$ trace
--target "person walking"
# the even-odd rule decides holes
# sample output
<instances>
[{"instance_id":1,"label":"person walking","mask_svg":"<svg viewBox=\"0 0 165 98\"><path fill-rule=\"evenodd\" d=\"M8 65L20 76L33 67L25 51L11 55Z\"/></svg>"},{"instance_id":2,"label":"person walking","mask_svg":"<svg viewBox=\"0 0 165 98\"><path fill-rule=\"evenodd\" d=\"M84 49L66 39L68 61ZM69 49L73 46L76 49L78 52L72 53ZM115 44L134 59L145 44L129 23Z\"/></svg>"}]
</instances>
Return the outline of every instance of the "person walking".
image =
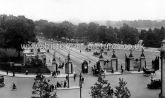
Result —
<instances>
[{"instance_id":1,"label":"person walking","mask_svg":"<svg viewBox=\"0 0 165 98\"><path fill-rule=\"evenodd\" d=\"M123 75L123 67L121 63L121 72Z\"/></svg>"},{"instance_id":2,"label":"person walking","mask_svg":"<svg viewBox=\"0 0 165 98\"><path fill-rule=\"evenodd\" d=\"M15 71L13 71L13 78L15 75Z\"/></svg>"},{"instance_id":3,"label":"person walking","mask_svg":"<svg viewBox=\"0 0 165 98\"><path fill-rule=\"evenodd\" d=\"M76 76L78 75L74 74L74 83L76 80Z\"/></svg>"},{"instance_id":4,"label":"person walking","mask_svg":"<svg viewBox=\"0 0 165 98\"><path fill-rule=\"evenodd\" d=\"M66 80L68 80L68 75L66 75Z\"/></svg>"},{"instance_id":5,"label":"person walking","mask_svg":"<svg viewBox=\"0 0 165 98\"><path fill-rule=\"evenodd\" d=\"M67 82L65 80L64 83L64 89L67 85Z\"/></svg>"},{"instance_id":6,"label":"person walking","mask_svg":"<svg viewBox=\"0 0 165 98\"><path fill-rule=\"evenodd\" d=\"M82 80L81 80L84 85L84 77L82 77Z\"/></svg>"}]
</instances>

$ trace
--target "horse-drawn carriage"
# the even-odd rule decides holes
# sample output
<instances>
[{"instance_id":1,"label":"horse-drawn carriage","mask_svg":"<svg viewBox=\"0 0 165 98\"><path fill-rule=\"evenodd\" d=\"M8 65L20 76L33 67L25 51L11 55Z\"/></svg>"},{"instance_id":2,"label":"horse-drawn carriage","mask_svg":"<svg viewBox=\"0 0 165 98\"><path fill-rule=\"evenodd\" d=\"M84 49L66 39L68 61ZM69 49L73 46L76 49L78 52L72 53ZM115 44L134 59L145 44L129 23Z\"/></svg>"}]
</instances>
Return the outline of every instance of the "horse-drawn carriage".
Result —
<instances>
[{"instance_id":1,"label":"horse-drawn carriage","mask_svg":"<svg viewBox=\"0 0 165 98\"><path fill-rule=\"evenodd\" d=\"M152 73L155 74L155 70L153 69L151 69L143 68L144 75L146 76L150 76Z\"/></svg>"},{"instance_id":2,"label":"horse-drawn carriage","mask_svg":"<svg viewBox=\"0 0 165 98\"><path fill-rule=\"evenodd\" d=\"M150 84L147 84L147 87L150 89L160 89L161 87L161 80L159 79L152 79Z\"/></svg>"},{"instance_id":3,"label":"horse-drawn carriage","mask_svg":"<svg viewBox=\"0 0 165 98\"><path fill-rule=\"evenodd\" d=\"M100 75L101 73L101 75L104 74L104 71L101 69L96 68L92 68L93 75L96 76Z\"/></svg>"}]
</instances>

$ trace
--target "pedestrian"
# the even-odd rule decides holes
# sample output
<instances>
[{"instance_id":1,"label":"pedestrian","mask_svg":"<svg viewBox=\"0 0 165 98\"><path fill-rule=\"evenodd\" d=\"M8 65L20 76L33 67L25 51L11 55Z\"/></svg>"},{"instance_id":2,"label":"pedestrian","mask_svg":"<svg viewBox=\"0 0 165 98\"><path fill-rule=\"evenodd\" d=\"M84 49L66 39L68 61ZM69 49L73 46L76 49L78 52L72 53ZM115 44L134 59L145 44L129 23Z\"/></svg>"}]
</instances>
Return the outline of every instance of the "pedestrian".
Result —
<instances>
[{"instance_id":1,"label":"pedestrian","mask_svg":"<svg viewBox=\"0 0 165 98\"><path fill-rule=\"evenodd\" d=\"M123 67L121 63L121 73L123 73Z\"/></svg>"},{"instance_id":2,"label":"pedestrian","mask_svg":"<svg viewBox=\"0 0 165 98\"><path fill-rule=\"evenodd\" d=\"M64 63L62 63L62 70L64 66Z\"/></svg>"},{"instance_id":3,"label":"pedestrian","mask_svg":"<svg viewBox=\"0 0 165 98\"><path fill-rule=\"evenodd\" d=\"M151 73L151 78L150 79L152 83L153 81L153 75Z\"/></svg>"},{"instance_id":4,"label":"pedestrian","mask_svg":"<svg viewBox=\"0 0 165 98\"><path fill-rule=\"evenodd\" d=\"M28 75L28 70L27 71L26 69L25 74Z\"/></svg>"},{"instance_id":5,"label":"pedestrian","mask_svg":"<svg viewBox=\"0 0 165 98\"><path fill-rule=\"evenodd\" d=\"M66 75L66 80L68 80L68 75Z\"/></svg>"},{"instance_id":6,"label":"pedestrian","mask_svg":"<svg viewBox=\"0 0 165 98\"><path fill-rule=\"evenodd\" d=\"M60 88L60 84L57 80L57 85L56 83L58 89L59 86Z\"/></svg>"},{"instance_id":7,"label":"pedestrian","mask_svg":"<svg viewBox=\"0 0 165 98\"><path fill-rule=\"evenodd\" d=\"M8 68L7 70L7 76L8 74Z\"/></svg>"},{"instance_id":8,"label":"pedestrian","mask_svg":"<svg viewBox=\"0 0 165 98\"><path fill-rule=\"evenodd\" d=\"M76 80L76 74L74 74L74 83Z\"/></svg>"},{"instance_id":9,"label":"pedestrian","mask_svg":"<svg viewBox=\"0 0 165 98\"><path fill-rule=\"evenodd\" d=\"M54 70L52 73L52 78L54 75Z\"/></svg>"},{"instance_id":10,"label":"pedestrian","mask_svg":"<svg viewBox=\"0 0 165 98\"><path fill-rule=\"evenodd\" d=\"M112 73L114 73L113 67L112 69Z\"/></svg>"},{"instance_id":11,"label":"pedestrian","mask_svg":"<svg viewBox=\"0 0 165 98\"><path fill-rule=\"evenodd\" d=\"M58 75L57 74L56 70L55 72L54 70L54 76Z\"/></svg>"},{"instance_id":12,"label":"pedestrian","mask_svg":"<svg viewBox=\"0 0 165 98\"><path fill-rule=\"evenodd\" d=\"M55 90L54 89L54 85L52 83L51 85L51 91Z\"/></svg>"},{"instance_id":13,"label":"pedestrian","mask_svg":"<svg viewBox=\"0 0 165 98\"><path fill-rule=\"evenodd\" d=\"M67 83L68 82L64 81L64 89L66 87Z\"/></svg>"},{"instance_id":14,"label":"pedestrian","mask_svg":"<svg viewBox=\"0 0 165 98\"><path fill-rule=\"evenodd\" d=\"M13 78L15 76L15 72L13 70Z\"/></svg>"},{"instance_id":15,"label":"pedestrian","mask_svg":"<svg viewBox=\"0 0 165 98\"><path fill-rule=\"evenodd\" d=\"M82 77L81 80L84 85L84 77Z\"/></svg>"}]
</instances>

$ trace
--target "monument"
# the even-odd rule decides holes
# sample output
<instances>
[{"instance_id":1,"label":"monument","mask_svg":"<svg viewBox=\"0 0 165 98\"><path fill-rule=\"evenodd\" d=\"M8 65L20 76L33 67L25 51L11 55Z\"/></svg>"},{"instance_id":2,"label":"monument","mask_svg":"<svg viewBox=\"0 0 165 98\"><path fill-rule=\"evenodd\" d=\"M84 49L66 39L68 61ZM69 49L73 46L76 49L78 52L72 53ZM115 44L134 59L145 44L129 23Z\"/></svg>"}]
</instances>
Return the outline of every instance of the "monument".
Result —
<instances>
[{"instance_id":1,"label":"monument","mask_svg":"<svg viewBox=\"0 0 165 98\"><path fill-rule=\"evenodd\" d=\"M55 51L54 53L52 61L52 64L54 71L58 71L58 65L55 58Z\"/></svg>"},{"instance_id":2,"label":"monument","mask_svg":"<svg viewBox=\"0 0 165 98\"><path fill-rule=\"evenodd\" d=\"M115 50L113 48L113 54L111 58L111 66L113 71L118 71L118 60L116 55L115 54Z\"/></svg>"},{"instance_id":3,"label":"monument","mask_svg":"<svg viewBox=\"0 0 165 98\"><path fill-rule=\"evenodd\" d=\"M140 66L139 71L143 69L145 67L146 69L146 61L144 53L144 49L142 47L142 53L140 57Z\"/></svg>"},{"instance_id":4,"label":"monument","mask_svg":"<svg viewBox=\"0 0 165 98\"><path fill-rule=\"evenodd\" d=\"M99 58L100 69L99 67L99 69L100 71L104 69L104 57L102 56L102 52Z\"/></svg>"},{"instance_id":5,"label":"monument","mask_svg":"<svg viewBox=\"0 0 165 98\"><path fill-rule=\"evenodd\" d=\"M132 49L130 49L129 62L129 70L132 71L134 70L134 58L132 54Z\"/></svg>"},{"instance_id":6,"label":"monument","mask_svg":"<svg viewBox=\"0 0 165 98\"><path fill-rule=\"evenodd\" d=\"M73 65L70 58L70 52L67 57L67 61L65 65L65 73L68 74L73 74Z\"/></svg>"}]
</instances>

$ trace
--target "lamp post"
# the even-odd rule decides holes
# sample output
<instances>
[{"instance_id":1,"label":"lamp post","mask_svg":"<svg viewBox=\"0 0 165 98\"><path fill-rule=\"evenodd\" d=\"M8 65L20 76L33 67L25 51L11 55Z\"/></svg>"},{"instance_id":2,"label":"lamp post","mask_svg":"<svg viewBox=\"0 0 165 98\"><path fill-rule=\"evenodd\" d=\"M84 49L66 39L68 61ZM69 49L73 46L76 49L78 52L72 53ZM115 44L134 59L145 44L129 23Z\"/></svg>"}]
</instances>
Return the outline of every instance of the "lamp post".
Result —
<instances>
[{"instance_id":1,"label":"lamp post","mask_svg":"<svg viewBox=\"0 0 165 98\"><path fill-rule=\"evenodd\" d=\"M159 96L159 98L165 98L165 65L164 67L165 63L165 40L162 41L161 51L160 49L161 53L160 56L161 54L161 83L162 87L161 88L161 92Z\"/></svg>"},{"instance_id":2,"label":"lamp post","mask_svg":"<svg viewBox=\"0 0 165 98\"><path fill-rule=\"evenodd\" d=\"M68 73L68 89L69 87L69 71Z\"/></svg>"},{"instance_id":3,"label":"lamp post","mask_svg":"<svg viewBox=\"0 0 165 98\"><path fill-rule=\"evenodd\" d=\"M81 98L81 94L82 82L82 76L80 72L79 84L80 88L80 98Z\"/></svg>"},{"instance_id":4,"label":"lamp post","mask_svg":"<svg viewBox=\"0 0 165 98\"><path fill-rule=\"evenodd\" d=\"M67 61L68 65L68 79L67 77L68 83L68 89L69 87L69 70L70 58L70 53L69 51L68 58L68 63Z\"/></svg>"}]
</instances>

